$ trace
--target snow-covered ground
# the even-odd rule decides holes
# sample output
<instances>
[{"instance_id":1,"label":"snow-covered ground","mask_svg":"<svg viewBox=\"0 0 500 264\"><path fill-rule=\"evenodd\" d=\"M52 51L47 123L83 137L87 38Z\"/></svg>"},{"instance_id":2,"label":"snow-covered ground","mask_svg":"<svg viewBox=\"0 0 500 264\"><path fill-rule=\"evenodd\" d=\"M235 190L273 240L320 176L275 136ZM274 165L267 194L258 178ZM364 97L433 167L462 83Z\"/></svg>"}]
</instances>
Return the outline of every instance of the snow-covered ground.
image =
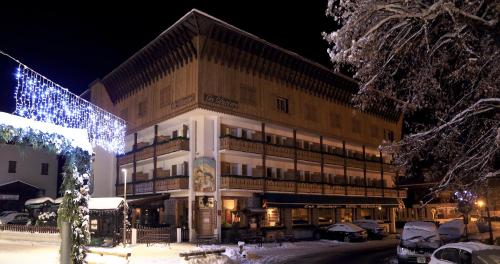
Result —
<instances>
[{"instance_id":1,"label":"snow-covered ground","mask_svg":"<svg viewBox=\"0 0 500 264\"><path fill-rule=\"evenodd\" d=\"M125 263L136 264L152 263L193 264L215 263L222 264L234 264L238 263L249 264L278 263L285 263L289 260L307 255L337 252L345 252L353 250L367 249L385 244L398 243L393 237L378 241L371 241L360 243L347 243L327 240L311 241L304 241L292 243L284 243L280 246L276 243L267 243L260 247L253 244L244 246L244 253L240 254L238 245L208 245L197 247L193 244L181 243L174 243L169 246L164 244L156 244L148 246L144 244L129 245L125 248L121 247L109 248L90 248L90 250L101 252L112 252L131 253L128 263L123 257L107 255L101 256L97 254L88 254L87 259L88 263L117 264ZM59 244L53 243L0 240L0 263L47 264L58 263L59 257ZM191 258L187 261L178 255L182 252L187 252L208 250L225 247L225 253L220 256L211 255L207 257ZM500 236L500 232L496 231L495 237Z\"/></svg>"}]
</instances>

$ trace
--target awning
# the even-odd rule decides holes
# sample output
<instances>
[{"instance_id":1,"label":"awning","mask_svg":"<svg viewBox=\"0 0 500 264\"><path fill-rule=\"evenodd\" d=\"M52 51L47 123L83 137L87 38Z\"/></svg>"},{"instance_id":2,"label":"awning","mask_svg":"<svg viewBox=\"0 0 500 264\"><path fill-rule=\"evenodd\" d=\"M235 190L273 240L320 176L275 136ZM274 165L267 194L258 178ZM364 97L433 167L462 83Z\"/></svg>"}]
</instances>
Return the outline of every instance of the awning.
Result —
<instances>
[{"instance_id":1,"label":"awning","mask_svg":"<svg viewBox=\"0 0 500 264\"><path fill-rule=\"evenodd\" d=\"M330 208L346 206L358 206L373 207L377 206L396 207L399 205L397 198L379 197L342 196L311 195L278 194L274 193L267 193L262 196L263 201L267 207L294 208Z\"/></svg>"},{"instance_id":2,"label":"awning","mask_svg":"<svg viewBox=\"0 0 500 264\"><path fill-rule=\"evenodd\" d=\"M130 206L147 205L148 205L154 202L159 201L167 200L170 198L170 194L166 193L167 194L162 194L154 196L152 196L141 198L131 200L127 200L127 204Z\"/></svg>"}]
</instances>

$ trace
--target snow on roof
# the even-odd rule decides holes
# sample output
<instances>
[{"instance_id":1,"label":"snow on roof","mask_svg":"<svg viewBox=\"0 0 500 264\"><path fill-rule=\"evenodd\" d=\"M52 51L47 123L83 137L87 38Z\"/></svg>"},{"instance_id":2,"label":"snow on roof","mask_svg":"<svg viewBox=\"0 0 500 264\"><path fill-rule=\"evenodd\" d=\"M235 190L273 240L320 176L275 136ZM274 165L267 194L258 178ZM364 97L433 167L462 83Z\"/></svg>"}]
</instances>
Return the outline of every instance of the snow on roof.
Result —
<instances>
[{"instance_id":1,"label":"snow on roof","mask_svg":"<svg viewBox=\"0 0 500 264\"><path fill-rule=\"evenodd\" d=\"M118 209L120 206L124 201L124 199L119 197L106 197L102 198L90 198L89 202L89 206L88 206L90 210L111 210Z\"/></svg>"},{"instance_id":2,"label":"snow on roof","mask_svg":"<svg viewBox=\"0 0 500 264\"><path fill-rule=\"evenodd\" d=\"M68 139L72 146L80 148L89 153L93 153L92 146L88 139L87 131L83 129L69 128L49 123L33 120L10 114L4 112L0 112L0 123L6 125L12 126L16 128L25 129L30 128L46 133L52 133L61 135Z\"/></svg>"},{"instance_id":3,"label":"snow on roof","mask_svg":"<svg viewBox=\"0 0 500 264\"><path fill-rule=\"evenodd\" d=\"M55 205L56 204L61 204L63 200L64 197L60 197L54 200Z\"/></svg>"},{"instance_id":4,"label":"snow on roof","mask_svg":"<svg viewBox=\"0 0 500 264\"><path fill-rule=\"evenodd\" d=\"M25 202L25 205L29 205L40 204L47 202L54 203L54 200L52 198L48 197L40 197L38 198L30 199Z\"/></svg>"}]
</instances>

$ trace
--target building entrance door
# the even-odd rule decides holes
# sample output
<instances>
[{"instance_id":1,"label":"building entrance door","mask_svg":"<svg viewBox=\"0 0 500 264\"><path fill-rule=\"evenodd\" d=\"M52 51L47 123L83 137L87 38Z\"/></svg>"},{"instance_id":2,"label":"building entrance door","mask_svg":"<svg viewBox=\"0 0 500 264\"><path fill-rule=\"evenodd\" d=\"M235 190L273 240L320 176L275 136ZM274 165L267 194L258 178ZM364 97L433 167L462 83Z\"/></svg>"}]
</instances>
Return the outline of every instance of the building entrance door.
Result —
<instances>
[{"instance_id":1,"label":"building entrance door","mask_svg":"<svg viewBox=\"0 0 500 264\"><path fill-rule=\"evenodd\" d=\"M212 214L213 210L211 209L201 209L200 207L199 212L198 223L199 231L198 229L199 234L204 236L213 235L213 218Z\"/></svg>"}]
</instances>

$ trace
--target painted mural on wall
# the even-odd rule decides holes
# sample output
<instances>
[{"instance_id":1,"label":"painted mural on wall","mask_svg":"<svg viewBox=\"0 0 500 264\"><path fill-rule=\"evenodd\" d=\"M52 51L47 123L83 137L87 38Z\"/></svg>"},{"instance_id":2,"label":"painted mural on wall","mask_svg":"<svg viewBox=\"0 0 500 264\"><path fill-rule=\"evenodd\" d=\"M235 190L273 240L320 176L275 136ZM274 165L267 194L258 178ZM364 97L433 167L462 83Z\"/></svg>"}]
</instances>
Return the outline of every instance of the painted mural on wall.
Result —
<instances>
[{"instance_id":1,"label":"painted mural on wall","mask_svg":"<svg viewBox=\"0 0 500 264\"><path fill-rule=\"evenodd\" d=\"M215 176L215 160L211 158L205 157L201 157L194 160L193 166L194 184L194 190L197 192L214 192L216 187Z\"/></svg>"}]
</instances>

